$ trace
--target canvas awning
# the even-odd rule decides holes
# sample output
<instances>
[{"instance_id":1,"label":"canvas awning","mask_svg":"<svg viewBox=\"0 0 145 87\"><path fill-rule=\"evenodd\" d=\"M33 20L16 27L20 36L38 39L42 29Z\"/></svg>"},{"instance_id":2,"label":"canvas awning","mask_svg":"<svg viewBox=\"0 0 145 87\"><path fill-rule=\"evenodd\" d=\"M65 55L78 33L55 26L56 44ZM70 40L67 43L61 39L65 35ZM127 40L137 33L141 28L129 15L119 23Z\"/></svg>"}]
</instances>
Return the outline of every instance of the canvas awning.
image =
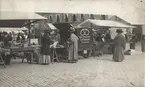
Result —
<instances>
[{"instance_id":1,"label":"canvas awning","mask_svg":"<svg viewBox=\"0 0 145 87\"><path fill-rule=\"evenodd\" d=\"M53 24L49 23L47 23L48 27L52 30L56 30L57 29Z\"/></svg>"},{"instance_id":2,"label":"canvas awning","mask_svg":"<svg viewBox=\"0 0 145 87\"><path fill-rule=\"evenodd\" d=\"M23 31L24 30L29 30L25 27L19 28L13 28L3 27L5 28L0 27L0 32L5 32L9 33L13 31L13 32L18 33Z\"/></svg>"},{"instance_id":3,"label":"canvas awning","mask_svg":"<svg viewBox=\"0 0 145 87\"><path fill-rule=\"evenodd\" d=\"M39 15L35 13L21 12L7 11L1 11L0 14L0 27L23 27L23 25L24 25L26 21L35 20L33 21L39 20L46 19L46 18Z\"/></svg>"},{"instance_id":4,"label":"canvas awning","mask_svg":"<svg viewBox=\"0 0 145 87\"><path fill-rule=\"evenodd\" d=\"M98 27L96 26L103 27L108 27L121 28L136 28L133 26L124 24L119 22L108 20L97 20L93 19L95 20L91 19L89 19L85 21L78 25L79 28L80 26L83 27L90 27L94 26Z\"/></svg>"},{"instance_id":5,"label":"canvas awning","mask_svg":"<svg viewBox=\"0 0 145 87\"><path fill-rule=\"evenodd\" d=\"M35 13L31 12L22 12L8 11L0 11L0 20L35 20L46 19L46 18L39 15Z\"/></svg>"},{"instance_id":6,"label":"canvas awning","mask_svg":"<svg viewBox=\"0 0 145 87\"><path fill-rule=\"evenodd\" d=\"M28 30L26 27L18 28L9 28L3 27L5 28L0 27L0 31L17 31Z\"/></svg>"}]
</instances>

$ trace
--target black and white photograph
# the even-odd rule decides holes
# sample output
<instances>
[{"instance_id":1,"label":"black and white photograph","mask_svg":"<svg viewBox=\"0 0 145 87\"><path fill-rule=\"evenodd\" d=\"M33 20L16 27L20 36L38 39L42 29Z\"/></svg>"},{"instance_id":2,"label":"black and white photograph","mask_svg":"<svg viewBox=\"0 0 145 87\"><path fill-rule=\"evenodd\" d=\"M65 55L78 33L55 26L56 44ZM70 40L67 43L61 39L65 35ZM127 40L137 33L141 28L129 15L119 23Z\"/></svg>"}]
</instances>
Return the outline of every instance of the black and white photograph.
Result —
<instances>
[{"instance_id":1,"label":"black and white photograph","mask_svg":"<svg viewBox=\"0 0 145 87\"><path fill-rule=\"evenodd\" d=\"M145 0L0 0L0 87L145 87L145 19Z\"/></svg>"}]
</instances>

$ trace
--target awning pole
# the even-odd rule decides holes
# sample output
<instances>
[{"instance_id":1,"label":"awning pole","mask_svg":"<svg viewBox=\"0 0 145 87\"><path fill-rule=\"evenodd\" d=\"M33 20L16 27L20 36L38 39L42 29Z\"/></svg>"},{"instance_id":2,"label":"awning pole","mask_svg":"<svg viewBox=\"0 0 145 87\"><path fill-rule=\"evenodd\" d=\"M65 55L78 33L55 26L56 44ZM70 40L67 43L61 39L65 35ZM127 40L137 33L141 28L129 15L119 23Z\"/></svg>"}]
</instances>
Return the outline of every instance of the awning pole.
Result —
<instances>
[{"instance_id":1,"label":"awning pole","mask_svg":"<svg viewBox=\"0 0 145 87\"><path fill-rule=\"evenodd\" d=\"M28 33L29 37L29 41L28 45L30 46L30 42L31 44L30 39L31 37L30 32L31 24L28 24L28 28L29 34ZM29 22L30 22L30 21L29 20Z\"/></svg>"},{"instance_id":2,"label":"awning pole","mask_svg":"<svg viewBox=\"0 0 145 87\"><path fill-rule=\"evenodd\" d=\"M141 39L141 51L144 52L145 52L145 42L144 44L145 40L144 37L145 39L145 35L143 33L143 29L144 29L142 25L141 30L142 28Z\"/></svg>"}]
</instances>

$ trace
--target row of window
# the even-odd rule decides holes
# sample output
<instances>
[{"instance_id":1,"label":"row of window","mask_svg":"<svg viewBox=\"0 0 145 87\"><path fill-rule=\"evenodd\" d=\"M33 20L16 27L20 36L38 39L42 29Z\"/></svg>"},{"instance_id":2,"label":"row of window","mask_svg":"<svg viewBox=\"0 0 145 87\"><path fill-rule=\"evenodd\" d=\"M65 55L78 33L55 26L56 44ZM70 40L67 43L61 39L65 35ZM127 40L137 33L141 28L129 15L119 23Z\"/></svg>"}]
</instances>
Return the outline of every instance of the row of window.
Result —
<instances>
[{"instance_id":1,"label":"row of window","mask_svg":"<svg viewBox=\"0 0 145 87\"><path fill-rule=\"evenodd\" d=\"M76 15L72 15L72 21L75 21L73 22L77 21L77 19ZM64 15L65 17L64 21L67 22L69 21L68 15L66 14ZM56 21L59 22L60 22L60 16L58 14L56 17ZM81 21L84 21L85 19L84 14L81 14ZM90 16L90 19L95 19L94 15L92 13ZM49 16L50 23L51 22L53 22L53 20L52 16ZM105 15L100 16L102 17L102 20L105 20Z\"/></svg>"}]
</instances>

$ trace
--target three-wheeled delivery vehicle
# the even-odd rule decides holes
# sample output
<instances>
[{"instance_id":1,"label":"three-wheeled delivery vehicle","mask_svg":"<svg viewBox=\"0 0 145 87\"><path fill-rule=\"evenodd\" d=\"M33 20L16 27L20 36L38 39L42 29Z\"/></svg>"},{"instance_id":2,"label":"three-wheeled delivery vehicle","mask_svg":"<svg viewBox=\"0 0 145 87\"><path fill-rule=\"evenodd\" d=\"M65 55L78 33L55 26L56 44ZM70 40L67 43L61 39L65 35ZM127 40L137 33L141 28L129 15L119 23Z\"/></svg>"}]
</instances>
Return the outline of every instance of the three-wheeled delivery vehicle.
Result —
<instances>
[{"instance_id":1,"label":"three-wheeled delivery vehicle","mask_svg":"<svg viewBox=\"0 0 145 87\"><path fill-rule=\"evenodd\" d=\"M78 48L79 54L85 58L88 58L92 49L93 40L92 37L93 39L92 34L92 29L90 28L86 28L88 27L84 28L86 27L82 28L76 28L76 35L77 35L79 39L78 44Z\"/></svg>"}]
</instances>

